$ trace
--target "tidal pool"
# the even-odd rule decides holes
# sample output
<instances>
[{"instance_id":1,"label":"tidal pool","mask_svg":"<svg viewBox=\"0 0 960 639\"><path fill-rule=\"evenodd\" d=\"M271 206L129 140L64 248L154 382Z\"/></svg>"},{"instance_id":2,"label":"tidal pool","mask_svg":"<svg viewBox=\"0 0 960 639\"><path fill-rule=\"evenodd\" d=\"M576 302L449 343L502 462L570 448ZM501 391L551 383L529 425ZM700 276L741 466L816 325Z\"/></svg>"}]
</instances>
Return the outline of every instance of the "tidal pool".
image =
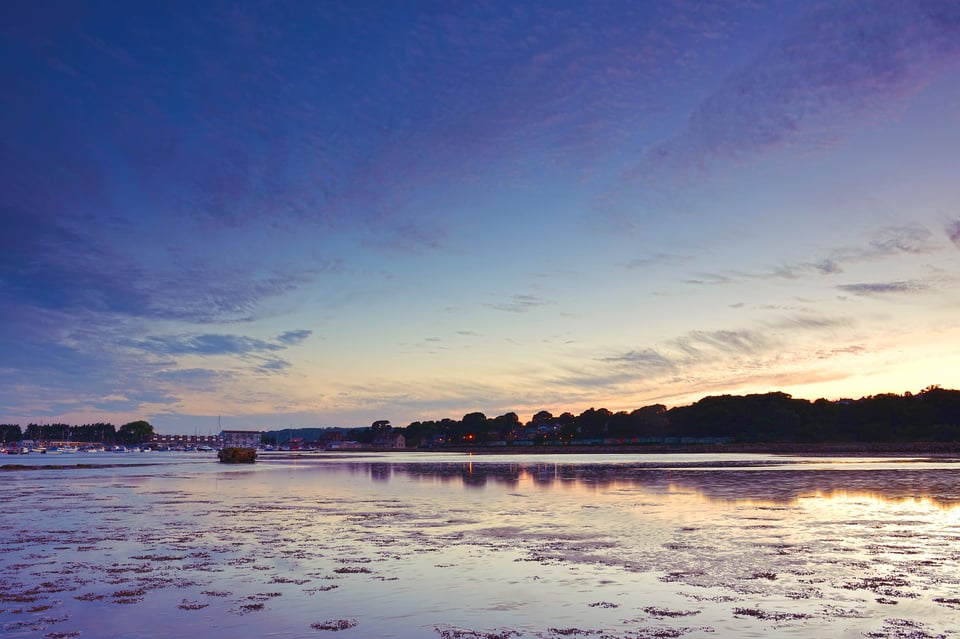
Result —
<instances>
[{"instance_id":1,"label":"tidal pool","mask_svg":"<svg viewBox=\"0 0 960 639\"><path fill-rule=\"evenodd\" d=\"M103 454L3 457L0 462L42 466L0 471L0 629L9 637L201 637L208 639L323 637L457 638L834 637L915 638L960 636L960 466L947 460L835 459L747 455L470 455L435 453L264 455L253 466L223 466L213 456L196 453Z\"/></svg>"}]
</instances>

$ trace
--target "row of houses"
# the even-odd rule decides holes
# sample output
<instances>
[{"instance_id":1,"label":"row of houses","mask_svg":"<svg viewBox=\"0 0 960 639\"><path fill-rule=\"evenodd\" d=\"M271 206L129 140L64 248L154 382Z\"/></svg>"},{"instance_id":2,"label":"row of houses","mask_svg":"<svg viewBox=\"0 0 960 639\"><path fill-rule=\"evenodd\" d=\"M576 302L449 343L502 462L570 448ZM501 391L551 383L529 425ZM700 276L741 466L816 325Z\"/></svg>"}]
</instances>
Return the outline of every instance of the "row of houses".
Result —
<instances>
[{"instance_id":1,"label":"row of houses","mask_svg":"<svg viewBox=\"0 0 960 639\"><path fill-rule=\"evenodd\" d=\"M203 446L208 446L218 448L222 447L222 439L220 435L164 435L154 433L151 437L149 443L161 447L167 447L192 446L196 447Z\"/></svg>"},{"instance_id":2,"label":"row of houses","mask_svg":"<svg viewBox=\"0 0 960 639\"><path fill-rule=\"evenodd\" d=\"M261 448L262 431L224 430L215 436L187 435L167 435L155 434L151 437L150 444L155 447L182 448L207 446L218 449L230 447L249 448ZM371 444L360 444L356 442L341 441L340 438L329 442L321 442L319 447L331 450L362 448L400 449L405 448L406 444L403 434L390 430L376 433ZM299 440L290 442L298 448L316 448L312 443Z\"/></svg>"},{"instance_id":3,"label":"row of houses","mask_svg":"<svg viewBox=\"0 0 960 639\"><path fill-rule=\"evenodd\" d=\"M150 439L150 446L173 448L210 446L209 447L218 449L227 447L258 448L261 442L261 431L224 430L217 435L167 435L154 433Z\"/></svg>"}]
</instances>

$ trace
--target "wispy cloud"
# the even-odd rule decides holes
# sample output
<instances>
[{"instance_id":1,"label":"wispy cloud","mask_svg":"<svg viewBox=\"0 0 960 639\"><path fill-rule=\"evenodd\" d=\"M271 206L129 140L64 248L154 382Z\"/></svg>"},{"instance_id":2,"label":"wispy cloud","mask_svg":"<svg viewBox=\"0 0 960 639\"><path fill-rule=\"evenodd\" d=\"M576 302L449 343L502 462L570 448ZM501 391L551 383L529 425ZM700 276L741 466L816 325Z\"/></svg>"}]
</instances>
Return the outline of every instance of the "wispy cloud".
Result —
<instances>
[{"instance_id":1,"label":"wispy cloud","mask_svg":"<svg viewBox=\"0 0 960 639\"><path fill-rule=\"evenodd\" d=\"M698 273L685 283L695 285L709 285L730 284L739 281L757 279L797 279L824 276L835 276L844 273L846 268L856 264L871 263L904 256L930 254L942 249L942 245L938 245L929 229L917 223L884 227L867 237L862 245L833 248L826 251L824 256L813 260L779 264L766 271L754 272Z\"/></svg>"},{"instance_id":2,"label":"wispy cloud","mask_svg":"<svg viewBox=\"0 0 960 639\"><path fill-rule=\"evenodd\" d=\"M276 358L271 358L266 360L255 369L262 373L275 373L289 369L291 366L290 362Z\"/></svg>"},{"instance_id":3,"label":"wispy cloud","mask_svg":"<svg viewBox=\"0 0 960 639\"><path fill-rule=\"evenodd\" d=\"M675 339L673 345L687 355L694 357L700 357L706 352L737 354L753 354L768 348L771 340L762 332L755 330L720 330L718 331L693 331L686 335Z\"/></svg>"},{"instance_id":4,"label":"wispy cloud","mask_svg":"<svg viewBox=\"0 0 960 639\"><path fill-rule=\"evenodd\" d=\"M947 226L945 231L946 231L947 236L954 245L960 248L960 220L952 220Z\"/></svg>"},{"instance_id":5,"label":"wispy cloud","mask_svg":"<svg viewBox=\"0 0 960 639\"><path fill-rule=\"evenodd\" d=\"M778 375L784 365L804 367L808 362L861 353L862 346L810 349L809 336L831 336L836 330L851 325L847 318L829 317L806 313L790 313L748 328L735 328L711 331L689 331L653 346L628 350L597 359L594 368L570 370L559 380L565 386L605 389L614 393L635 393L639 387L677 387L683 384L694 384L699 392L719 378L729 383L732 378L761 379Z\"/></svg>"},{"instance_id":6,"label":"wispy cloud","mask_svg":"<svg viewBox=\"0 0 960 639\"><path fill-rule=\"evenodd\" d=\"M906 225L886 227L880 230L876 237L870 241L869 248L861 254L863 259L901 254L923 254L931 252L937 248L932 239L932 233L921 224L914 223Z\"/></svg>"},{"instance_id":7,"label":"wispy cloud","mask_svg":"<svg viewBox=\"0 0 960 639\"><path fill-rule=\"evenodd\" d=\"M112 244L107 229L75 230L65 221L55 222L33 217L29 212L12 210L0 206L0 221L9 231L0 240L0 266L5 275L2 293L19 306L80 312L96 312L136 318L172 319L195 323L246 320L253 318L264 301L295 290L314 280L322 273L337 273L338 263L317 263L295 269L279 264L263 270L253 259L239 267L225 268L202 258L185 261L174 257L157 266L136 257L134 247Z\"/></svg>"},{"instance_id":8,"label":"wispy cloud","mask_svg":"<svg viewBox=\"0 0 960 639\"><path fill-rule=\"evenodd\" d=\"M315 274L310 272L286 272L278 271L267 275L225 270L217 267L199 269L187 268L155 278L146 278L144 283L140 284L146 303L140 312L146 317L177 320L199 324L216 322L249 321L256 318L263 303L268 300L296 290L315 279Z\"/></svg>"},{"instance_id":9,"label":"wispy cloud","mask_svg":"<svg viewBox=\"0 0 960 639\"><path fill-rule=\"evenodd\" d=\"M813 274L816 275L835 275L843 272L843 267L842 263L833 258L826 258L812 262L805 262L789 264L780 264L772 268L768 273L760 275L756 275L753 277L765 277L783 279L796 279Z\"/></svg>"},{"instance_id":10,"label":"wispy cloud","mask_svg":"<svg viewBox=\"0 0 960 639\"><path fill-rule=\"evenodd\" d=\"M828 360L840 355L859 355L864 353L867 349L861 345L850 345L815 351L815 356L819 359Z\"/></svg>"},{"instance_id":11,"label":"wispy cloud","mask_svg":"<svg viewBox=\"0 0 960 639\"><path fill-rule=\"evenodd\" d=\"M929 229L918 223L884 227L880 229L861 246L843 247L830 250L825 258L810 262L783 266L771 274L788 278L796 277L803 273L813 273L823 275L836 275L844 272L844 267L853 264L878 261L889 258L905 255L918 255L932 253L941 249L933 239L933 235Z\"/></svg>"},{"instance_id":12,"label":"wispy cloud","mask_svg":"<svg viewBox=\"0 0 960 639\"><path fill-rule=\"evenodd\" d=\"M229 371L200 368L185 368L183 369L171 369L158 371L155 376L158 381L176 386L185 386L192 389L207 392L215 390L219 385L233 377L234 373Z\"/></svg>"},{"instance_id":13,"label":"wispy cloud","mask_svg":"<svg viewBox=\"0 0 960 639\"><path fill-rule=\"evenodd\" d=\"M277 337L277 341L285 345L295 345L301 343L312 335L313 331L305 329L301 329L299 330L293 330L282 333Z\"/></svg>"},{"instance_id":14,"label":"wispy cloud","mask_svg":"<svg viewBox=\"0 0 960 639\"><path fill-rule=\"evenodd\" d=\"M524 313L549 304L549 302L531 294L516 294L510 301L493 304L486 305L497 310L513 313Z\"/></svg>"},{"instance_id":15,"label":"wispy cloud","mask_svg":"<svg viewBox=\"0 0 960 639\"><path fill-rule=\"evenodd\" d=\"M914 281L897 281L893 282L859 283L842 285L838 285L837 289L850 294L860 296L871 296L893 294L912 294L926 290L928 286L922 282Z\"/></svg>"},{"instance_id":16,"label":"wispy cloud","mask_svg":"<svg viewBox=\"0 0 960 639\"><path fill-rule=\"evenodd\" d=\"M649 255L633 259L626 263L625 267L629 269L641 269L655 266L670 265L674 265L689 261L691 257L687 255L660 252L656 252Z\"/></svg>"},{"instance_id":17,"label":"wispy cloud","mask_svg":"<svg viewBox=\"0 0 960 639\"><path fill-rule=\"evenodd\" d=\"M285 332L272 341L263 340L234 334L212 334L155 336L140 340L128 341L126 345L154 354L171 356L186 355L214 356L221 355L246 355L276 352L300 343L312 333L307 330Z\"/></svg>"},{"instance_id":18,"label":"wispy cloud","mask_svg":"<svg viewBox=\"0 0 960 639\"><path fill-rule=\"evenodd\" d=\"M794 314L783 318L770 324L771 328L786 329L819 330L836 329L850 326L851 322L848 318L837 318L820 316L808 314Z\"/></svg>"},{"instance_id":19,"label":"wispy cloud","mask_svg":"<svg viewBox=\"0 0 960 639\"><path fill-rule=\"evenodd\" d=\"M601 361L614 364L619 364L629 368L639 374L662 374L672 372L677 369L678 363L675 359L668 358L656 350L649 348L633 350L617 355L605 358Z\"/></svg>"},{"instance_id":20,"label":"wispy cloud","mask_svg":"<svg viewBox=\"0 0 960 639\"><path fill-rule=\"evenodd\" d=\"M686 280L686 284L697 285L723 285L733 283L736 279L731 275L716 273L697 273L693 278Z\"/></svg>"}]
</instances>

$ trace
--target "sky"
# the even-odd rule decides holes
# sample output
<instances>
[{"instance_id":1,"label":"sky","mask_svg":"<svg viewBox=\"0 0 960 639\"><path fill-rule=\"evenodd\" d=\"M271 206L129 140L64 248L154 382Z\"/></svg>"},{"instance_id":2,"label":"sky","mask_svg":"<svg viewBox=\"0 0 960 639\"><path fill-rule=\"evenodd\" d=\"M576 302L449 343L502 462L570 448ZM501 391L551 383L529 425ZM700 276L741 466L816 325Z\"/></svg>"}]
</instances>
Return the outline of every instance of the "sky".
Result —
<instances>
[{"instance_id":1,"label":"sky","mask_svg":"<svg viewBox=\"0 0 960 639\"><path fill-rule=\"evenodd\" d=\"M346 427L515 412L525 421L534 413L687 405L707 395L782 392L811 400L960 387L960 4L952 0L789 1L337 1L301 2L6 0L0 11L0 423L116 423L146 418L160 433L217 432L218 428Z\"/></svg>"}]
</instances>

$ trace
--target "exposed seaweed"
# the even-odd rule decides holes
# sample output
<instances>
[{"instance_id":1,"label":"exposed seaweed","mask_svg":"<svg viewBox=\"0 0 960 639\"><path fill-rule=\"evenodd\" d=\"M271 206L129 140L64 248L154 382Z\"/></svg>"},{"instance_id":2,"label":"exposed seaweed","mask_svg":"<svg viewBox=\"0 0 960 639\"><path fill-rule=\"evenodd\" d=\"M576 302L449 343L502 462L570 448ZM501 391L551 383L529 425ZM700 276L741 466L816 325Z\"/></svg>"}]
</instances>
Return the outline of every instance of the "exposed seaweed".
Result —
<instances>
[{"instance_id":1,"label":"exposed seaweed","mask_svg":"<svg viewBox=\"0 0 960 639\"><path fill-rule=\"evenodd\" d=\"M755 608L742 608L738 607L733 610L734 616L743 617L753 617L762 620L782 621L789 620L810 619L812 615L805 613L766 611Z\"/></svg>"},{"instance_id":2,"label":"exposed seaweed","mask_svg":"<svg viewBox=\"0 0 960 639\"><path fill-rule=\"evenodd\" d=\"M863 635L871 639L946 639L946 634L937 633L935 634L928 631L926 625L916 621L905 619L886 619L880 631L868 632Z\"/></svg>"},{"instance_id":3,"label":"exposed seaweed","mask_svg":"<svg viewBox=\"0 0 960 639\"><path fill-rule=\"evenodd\" d=\"M327 631L340 631L349 629L357 626L358 622L354 619L339 619L335 620L329 620L322 622L312 623L311 626L314 630Z\"/></svg>"},{"instance_id":4,"label":"exposed seaweed","mask_svg":"<svg viewBox=\"0 0 960 639\"><path fill-rule=\"evenodd\" d=\"M652 607L644 607L642 610L649 615L656 618L676 618L696 615L700 614L701 610L694 610L690 611L686 610L671 610L663 608L650 606Z\"/></svg>"}]
</instances>

